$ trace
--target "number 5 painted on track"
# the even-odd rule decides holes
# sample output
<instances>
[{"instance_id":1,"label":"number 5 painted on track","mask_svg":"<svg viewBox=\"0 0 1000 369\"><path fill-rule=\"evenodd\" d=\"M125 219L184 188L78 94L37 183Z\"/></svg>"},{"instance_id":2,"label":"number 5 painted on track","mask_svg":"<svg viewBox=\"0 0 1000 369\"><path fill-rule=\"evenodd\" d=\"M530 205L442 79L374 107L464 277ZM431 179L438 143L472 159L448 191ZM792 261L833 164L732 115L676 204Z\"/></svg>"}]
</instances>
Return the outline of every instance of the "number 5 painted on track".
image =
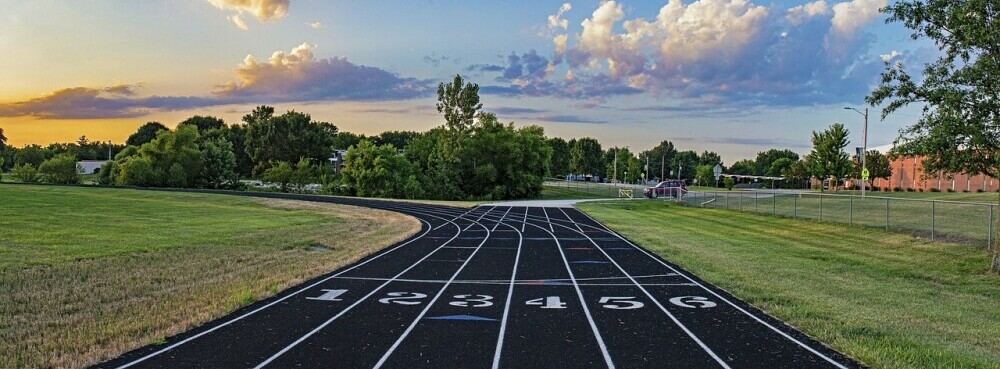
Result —
<instances>
[{"instance_id":1,"label":"number 5 painted on track","mask_svg":"<svg viewBox=\"0 0 1000 369\"><path fill-rule=\"evenodd\" d=\"M717 304L709 300L705 297L697 296L681 296L669 299L669 302L677 306L688 308L709 308L717 306Z\"/></svg>"},{"instance_id":2,"label":"number 5 painted on track","mask_svg":"<svg viewBox=\"0 0 1000 369\"><path fill-rule=\"evenodd\" d=\"M604 308L613 309L619 309L623 310L628 309L637 309L644 306L643 302L632 300L636 297L602 297L599 302Z\"/></svg>"},{"instance_id":3,"label":"number 5 painted on track","mask_svg":"<svg viewBox=\"0 0 1000 369\"><path fill-rule=\"evenodd\" d=\"M403 305L417 305L421 303L420 301L409 301L412 300L417 300L422 299L427 297L427 295L422 293L404 292L391 292L386 295L390 297L380 299L379 302L384 304L388 304L393 303Z\"/></svg>"}]
</instances>

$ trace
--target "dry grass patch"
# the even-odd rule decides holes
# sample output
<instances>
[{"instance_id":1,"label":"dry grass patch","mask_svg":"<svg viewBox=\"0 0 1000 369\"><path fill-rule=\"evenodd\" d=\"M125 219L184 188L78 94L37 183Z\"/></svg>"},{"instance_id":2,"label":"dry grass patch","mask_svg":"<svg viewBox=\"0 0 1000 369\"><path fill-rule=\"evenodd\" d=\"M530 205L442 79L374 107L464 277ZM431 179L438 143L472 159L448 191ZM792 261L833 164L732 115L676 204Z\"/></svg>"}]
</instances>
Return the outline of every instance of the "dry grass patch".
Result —
<instances>
[{"instance_id":1,"label":"dry grass patch","mask_svg":"<svg viewBox=\"0 0 1000 369\"><path fill-rule=\"evenodd\" d=\"M82 367L106 360L132 349L172 336L308 279L343 266L417 233L421 227L417 220L397 213L342 205L281 200L248 199L229 196L158 193L139 191L17 186L14 190L0 185L0 196L8 206L0 206L0 254L25 255L0 267L0 367ZM100 239L105 244L89 245L55 241L33 227L6 227L8 216L27 218L34 222L59 219L59 231L82 233L78 240ZM89 217L94 209L47 206L60 203L68 195L77 203L98 199L104 208L119 208L124 210L103 214L108 223L104 229L75 229L74 217ZM163 237L160 233L174 233L185 241L166 248L148 244ZM156 217L156 222L138 228L149 231L137 233L129 225L147 217ZM177 219L167 214L172 208L190 206L200 210L178 213ZM228 223L253 225L229 231L213 229ZM65 258L59 255L85 250L86 257ZM146 209L129 208L129 204L150 201Z\"/></svg>"}]
</instances>

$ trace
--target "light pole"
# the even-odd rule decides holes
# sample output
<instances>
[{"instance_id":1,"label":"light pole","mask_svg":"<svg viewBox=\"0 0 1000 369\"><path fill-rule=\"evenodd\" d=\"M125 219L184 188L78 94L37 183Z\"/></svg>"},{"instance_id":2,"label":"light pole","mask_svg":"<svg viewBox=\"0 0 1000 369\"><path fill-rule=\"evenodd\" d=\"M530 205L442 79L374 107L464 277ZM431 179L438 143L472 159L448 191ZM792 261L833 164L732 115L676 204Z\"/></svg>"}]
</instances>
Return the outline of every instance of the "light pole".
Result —
<instances>
[{"instance_id":1,"label":"light pole","mask_svg":"<svg viewBox=\"0 0 1000 369\"><path fill-rule=\"evenodd\" d=\"M864 121L863 142L863 147L861 155L862 170L863 172L867 170L866 164L867 146L868 113L868 108L865 108L864 113L859 110L851 107L845 107L844 109L848 110L852 110L864 116L865 122ZM866 179L862 178L861 188L862 198L865 198L866 188L865 180Z\"/></svg>"}]
</instances>

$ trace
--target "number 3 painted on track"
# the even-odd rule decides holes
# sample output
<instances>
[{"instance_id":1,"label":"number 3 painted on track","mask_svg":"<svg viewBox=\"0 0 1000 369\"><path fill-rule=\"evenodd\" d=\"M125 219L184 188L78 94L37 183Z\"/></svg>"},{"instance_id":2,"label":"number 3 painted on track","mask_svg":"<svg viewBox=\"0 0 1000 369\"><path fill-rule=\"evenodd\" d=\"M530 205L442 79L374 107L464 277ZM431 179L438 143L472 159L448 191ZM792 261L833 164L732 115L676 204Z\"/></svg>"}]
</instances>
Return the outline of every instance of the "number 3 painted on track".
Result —
<instances>
[{"instance_id":1,"label":"number 3 painted on track","mask_svg":"<svg viewBox=\"0 0 1000 369\"><path fill-rule=\"evenodd\" d=\"M488 307L494 304L490 301L494 297L486 295L455 295L454 298L459 300L448 303L453 306L464 307Z\"/></svg>"},{"instance_id":2,"label":"number 3 painted on track","mask_svg":"<svg viewBox=\"0 0 1000 369\"><path fill-rule=\"evenodd\" d=\"M704 297L698 296L682 296L680 297L675 297L668 300L674 305L686 308L710 308L718 305Z\"/></svg>"}]
</instances>

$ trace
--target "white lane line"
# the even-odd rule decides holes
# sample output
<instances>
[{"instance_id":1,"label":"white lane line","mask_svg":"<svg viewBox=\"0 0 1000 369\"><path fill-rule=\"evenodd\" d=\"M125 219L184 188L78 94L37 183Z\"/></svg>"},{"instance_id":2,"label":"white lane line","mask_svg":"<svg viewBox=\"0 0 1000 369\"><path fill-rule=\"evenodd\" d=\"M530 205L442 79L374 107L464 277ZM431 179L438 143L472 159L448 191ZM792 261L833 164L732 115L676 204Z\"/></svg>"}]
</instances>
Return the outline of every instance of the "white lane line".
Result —
<instances>
[{"instance_id":1,"label":"white lane line","mask_svg":"<svg viewBox=\"0 0 1000 369\"><path fill-rule=\"evenodd\" d=\"M497 227L506 217L509 212L514 208L510 206L501 218L494 226L491 230L490 232L495 232Z\"/></svg>"},{"instance_id":2,"label":"white lane line","mask_svg":"<svg viewBox=\"0 0 1000 369\"><path fill-rule=\"evenodd\" d=\"M128 368L165 352L173 349L245 318L263 310L269 308L298 294L339 276L345 273L368 263L422 238L431 231L431 224L423 219L418 219L422 222L427 224L427 229L420 235L402 244L396 246L363 262L314 283L289 294L283 297L256 309L204 331L183 340L161 349L118 367L120 369Z\"/></svg>"},{"instance_id":3,"label":"white lane line","mask_svg":"<svg viewBox=\"0 0 1000 369\"><path fill-rule=\"evenodd\" d=\"M522 233L525 232L525 227L527 223L528 212L530 208L529 207L525 207L525 211L524 216L522 223L521 231Z\"/></svg>"},{"instance_id":4,"label":"white lane line","mask_svg":"<svg viewBox=\"0 0 1000 369\"><path fill-rule=\"evenodd\" d=\"M477 225L482 226L482 225L478 223L478 222L482 220L483 216L484 216L490 212L492 212L496 207L495 205L488 210L484 212L477 219L477 220L472 223L471 223L462 231L467 231L473 227L475 225ZM485 230L486 228L487 227L483 226Z\"/></svg>"},{"instance_id":5,"label":"white lane line","mask_svg":"<svg viewBox=\"0 0 1000 369\"><path fill-rule=\"evenodd\" d=\"M721 366L727 369L731 367L717 355L691 331L668 310L641 284L619 265L616 260L611 257L607 252L603 250L598 243L591 239L590 242L609 260L613 263L618 270L622 273L651 300L664 313ZM578 231L574 231L579 233L589 239L589 237L577 226ZM572 229L561 224L560 226L573 231ZM566 214L567 218L573 220Z\"/></svg>"},{"instance_id":6,"label":"white lane line","mask_svg":"<svg viewBox=\"0 0 1000 369\"><path fill-rule=\"evenodd\" d=\"M553 283L564 282L568 283L572 281L567 278L556 278L552 279L514 280L514 283L528 285L539 285L539 282L555 282ZM460 280L456 279L453 283L460 284L464 283L481 284L501 284L506 285L511 282L508 280ZM625 279L629 277L621 276L623 277L605 277L577 278L577 282L588 281L611 281ZM396 282L433 283L444 283L448 280L404 279L397 277ZM385 281L391 278L361 277L349 277L343 276L336 279L379 281ZM637 279L644 279L673 276L678 274L670 273L668 274L646 275L632 276ZM671 285L693 285L690 283L681 283L679 284L668 284ZM510 226L506 222L504 226Z\"/></svg>"},{"instance_id":7,"label":"white lane line","mask_svg":"<svg viewBox=\"0 0 1000 369\"><path fill-rule=\"evenodd\" d=\"M447 289L448 287L481 249L481 246L486 243L489 238L491 231L477 220L475 223L482 227L487 233L483 240L479 245L480 247L473 251L467 259L451 277L448 282L444 285L408 327L403 333L373 367L375 369L381 368L392 354L421 320L435 303Z\"/></svg>"},{"instance_id":8,"label":"white lane line","mask_svg":"<svg viewBox=\"0 0 1000 369\"><path fill-rule=\"evenodd\" d=\"M589 324L596 338L608 368L611 369L616 368L608 351L607 347L598 329L583 295L579 284L570 266L567 258L558 239L553 232L546 231L551 235L554 240L562 258L566 269L569 274ZM549 223L550 229L553 223Z\"/></svg>"},{"instance_id":9,"label":"white lane line","mask_svg":"<svg viewBox=\"0 0 1000 369\"><path fill-rule=\"evenodd\" d=\"M549 225L550 230L553 234L553 237L555 237L554 234L555 231L554 230L553 225L550 219L546 209L545 207L542 207L543 211L545 215L546 223L550 224Z\"/></svg>"},{"instance_id":10,"label":"white lane line","mask_svg":"<svg viewBox=\"0 0 1000 369\"><path fill-rule=\"evenodd\" d=\"M502 318L501 326L492 366L493 369L499 368L500 359L506 331L512 298L514 290L523 241L523 236L522 232L518 232L519 240L516 256L514 262L513 271L511 275L510 284ZM505 225L512 228L517 232L517 229L505 223ZM503 222L502 218L497 224Z\"/></svg>"},{"instance_id":11,"label":"white lane line","mask_svg":"<svg viewBox=\"0 0 1000 369\"><path fill-rule=\"evenodd\" d=\"M454 237L447 241L401 272L396 275L391 279L382 284L366 295L361 298L357 301L323 323L270 357L255 367L257 369L262 368L293 348L302 342L318 332L349 311L363 302L399 277L406 273L434 254L444 246L451 242L461 234L461 227L452 221L448 221L455 226L457 230Z\"/></svg>"},{"instance_id":12,"label":"white lane line","mask_svg":"<svg viewBox=\"0 0 1000 369\"><path fill-rule=\"evenodd\" d=\"M478 208L479 207L475 207L465 212L460 214L454 218L453 218L447 222L442 224L437 227L433 229L436 230L450 223L454 224L454 221L460 218L465 216L467 214Z\"/></svg>"},{"instance_id":13,"label":"white lane line","mask_svg":"<svg viewBox=\"0 0 1000 369\"><path fill-rule=\"evenodd\" d=\"M837 367L843 369L848 369L844 365L821 353L770 324L742 308L686 275L666 263L661 259L657 257L623 237L603 224L584 212L580 211L580 213L589 218L597 224L599 224L609 233L614 235L658 262L669 269L673 272L678 274L714 296L777 333L785 338L790 340L814 354Z\"/></svg>"}]
</instances>

